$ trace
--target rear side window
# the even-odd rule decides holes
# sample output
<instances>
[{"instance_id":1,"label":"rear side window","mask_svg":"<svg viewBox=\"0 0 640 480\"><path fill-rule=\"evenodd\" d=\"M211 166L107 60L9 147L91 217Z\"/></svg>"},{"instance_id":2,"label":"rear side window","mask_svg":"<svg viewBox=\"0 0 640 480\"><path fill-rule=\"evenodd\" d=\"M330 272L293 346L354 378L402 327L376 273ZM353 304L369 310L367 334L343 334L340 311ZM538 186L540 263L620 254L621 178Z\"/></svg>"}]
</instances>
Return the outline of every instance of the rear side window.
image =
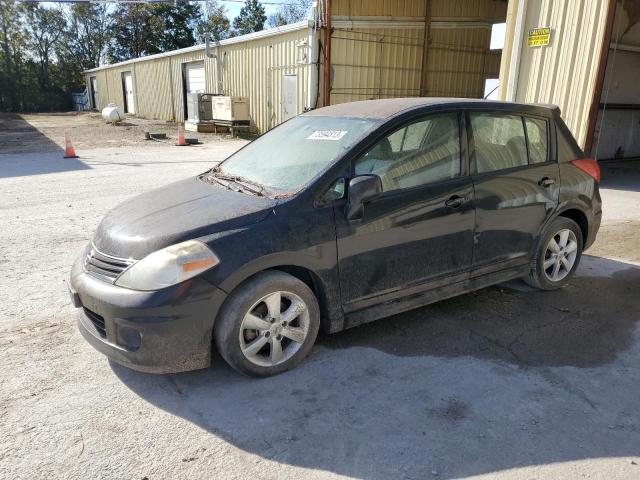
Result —
<instances>
[{"instance_id":1,"label":"rear side window","mask_svg":"<svg viewBox=\"0 0 640 480\"><path fill-rule=\"evenodd\" d=\"M548 121L541 119L537 119L525 117L524 119L526 128L529 150L529 163L532 164L543 163L548 161Z\"/></svg>"},{"instance_id":2,"label":"rear side window","mask_svg":"<svg viewBox=\"0 0 640 480\"><path fill-rule=\"evenodd\" d=\"M577 145L570 132L566 126L558 124L556 129L557 135L557 141L558 159L560 163L563 163L584 157L583 153Z\"/></svg>"},{"instance_id":3,"label":"rear side window","mask_svg":"<svg viewBox=\"0 0 640 480\"><path fill-rule=\"evenodd\" d=\"M502 115L491 113L470 113L475 148L474 155L477 173L482 173L528 165L527 150L523 123L521 116L511 115Z\"/></svg>"}]
</instances>

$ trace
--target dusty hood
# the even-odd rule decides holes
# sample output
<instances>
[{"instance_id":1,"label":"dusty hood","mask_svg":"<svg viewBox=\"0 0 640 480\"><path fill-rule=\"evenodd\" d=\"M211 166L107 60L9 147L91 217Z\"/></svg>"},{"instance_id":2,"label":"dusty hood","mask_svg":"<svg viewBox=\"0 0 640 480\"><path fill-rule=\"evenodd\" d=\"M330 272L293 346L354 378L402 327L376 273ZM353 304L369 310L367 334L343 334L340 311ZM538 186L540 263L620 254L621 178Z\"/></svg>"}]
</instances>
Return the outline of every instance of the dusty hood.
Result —
<instances>
[{"instance_id":1,"label":"dusty hood","mask_svg":"<svg viewBox=\"0 0 640 480\"><path fill-rule=\"evenodd\" d=\"M220 185L206 183L194 177L143 194L126 201L109 212L101 222L95 234L93 241L97 249L106 254L123 258L140 259L152 252L178 242L200 237L210 234L242 227L263 220L270 212L278 201L267 198L231 191Z\"/></svg>"}]
</instances>

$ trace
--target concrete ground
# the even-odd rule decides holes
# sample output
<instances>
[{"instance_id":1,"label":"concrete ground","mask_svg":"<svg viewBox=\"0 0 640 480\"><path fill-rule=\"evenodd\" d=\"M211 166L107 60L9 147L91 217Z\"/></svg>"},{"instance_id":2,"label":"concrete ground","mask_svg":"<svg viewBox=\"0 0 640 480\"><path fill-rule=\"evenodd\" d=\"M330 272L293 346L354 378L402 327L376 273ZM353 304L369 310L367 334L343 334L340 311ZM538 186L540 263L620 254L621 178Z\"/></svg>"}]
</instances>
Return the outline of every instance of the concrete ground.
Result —
<instances>
[{"instance_id":1,"label":"concrete ground","mask_svg":"<svg viewBox=\"0 0 640 480\"><path fill-rule=\"evenodd\" d=\"M203 478L316 479L320 478L407 479L477 478L506 479L640 479L640 236L640 165L620 164L606 168L602 191L605 204L604 219L597 243L583 259L576 278L564 290L548 293L532 291L518 282L487 289L320 339L310 358L295 371L260 381L239 376L217 357L212 369L176 375L144 375L110 363L83 340L75 329L75 313L67 298L66 279L71 264L107 210L132 195L202 171L243 144L239 141L212 141L197 147L154 146L79 150L80 160L62 160L60 152L7 154L0 155L0 479L64 478L154 479Z\"/></svg>"}]
</instances>

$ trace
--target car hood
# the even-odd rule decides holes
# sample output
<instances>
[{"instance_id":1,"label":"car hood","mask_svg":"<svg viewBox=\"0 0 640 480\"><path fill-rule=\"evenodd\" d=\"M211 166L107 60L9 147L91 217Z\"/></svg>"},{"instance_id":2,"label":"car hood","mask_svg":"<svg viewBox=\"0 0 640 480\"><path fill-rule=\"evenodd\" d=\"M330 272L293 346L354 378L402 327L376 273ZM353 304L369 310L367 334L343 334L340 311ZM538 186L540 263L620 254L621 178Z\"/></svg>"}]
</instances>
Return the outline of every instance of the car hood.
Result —
<instances>
[{"instance_id":1,"label":"car hood","mask_svg":"<svg viewBox=\"0 0 640 480\"><path fill-rule=\"evenodd\" d=\"M152 252L176 243L228 230L240 228L263 220L277 204L276 200L229 190L220 185L205 183L196 176L137 196L119 205L108 213L99 225L93 240L95 247L101 252L114 257L140 259Z\"/></svg>"}]
</instances>

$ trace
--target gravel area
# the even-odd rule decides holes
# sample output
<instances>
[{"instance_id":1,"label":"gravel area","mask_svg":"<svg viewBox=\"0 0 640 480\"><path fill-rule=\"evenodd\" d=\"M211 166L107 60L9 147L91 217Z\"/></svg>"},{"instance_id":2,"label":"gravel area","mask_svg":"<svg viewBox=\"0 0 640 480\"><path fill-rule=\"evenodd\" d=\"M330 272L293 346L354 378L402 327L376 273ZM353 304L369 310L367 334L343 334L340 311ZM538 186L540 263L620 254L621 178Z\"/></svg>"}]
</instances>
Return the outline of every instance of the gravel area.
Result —
<instances>
[{"instance_id":1,"label":"gravel area","mask_svg":"<svg viewBox=\"0 0 640 480\"><path fill-rule=\"evenodd\" d=\"M216 357L212 369L176 375L144 375L110 363L83 340L75 328L75 313L67 298L66 281L71 264L106 211L132 195L203 171L245 143L237 140L211 141L196 147L151 146L131 148L122 139L119 148L78 149L82 158L63 160L59 151L0 154L0 464L0 479L167 479L180 478L255 479L395 478L418 479L468 478L505 479L640 479L640 329L640 240L639 236L640 164L611 165L605 175L605 217L598 241L583 259L577 276L566 289L551 293L535 292L518 282L490 288L320 339L309 360L296 370L267 380L242 378Z\"/></svg>"},{"instance_id":2,"label":"gravel area","mask_svg":"<svg viewBox=\"0 0 640 480\"><path fill-rule=\"evenodd\" d=\"M175 145L178 140L178 123L127 116L124 122L114 125L105 122L99 112L78 112L35 114L14 114L0 112L0 153L38 153L63 150L65 130L69 135L77 153L81 155L83 150L105 147L119 148L126 147L148 147L154 143L158 144ZM197 138L200 143L216 143L230 138L227 134L220 134L185 132L186 138ZM145 140L145 132L162 133L167 135L167 140Z\"/></svg>"}]
</instances>

